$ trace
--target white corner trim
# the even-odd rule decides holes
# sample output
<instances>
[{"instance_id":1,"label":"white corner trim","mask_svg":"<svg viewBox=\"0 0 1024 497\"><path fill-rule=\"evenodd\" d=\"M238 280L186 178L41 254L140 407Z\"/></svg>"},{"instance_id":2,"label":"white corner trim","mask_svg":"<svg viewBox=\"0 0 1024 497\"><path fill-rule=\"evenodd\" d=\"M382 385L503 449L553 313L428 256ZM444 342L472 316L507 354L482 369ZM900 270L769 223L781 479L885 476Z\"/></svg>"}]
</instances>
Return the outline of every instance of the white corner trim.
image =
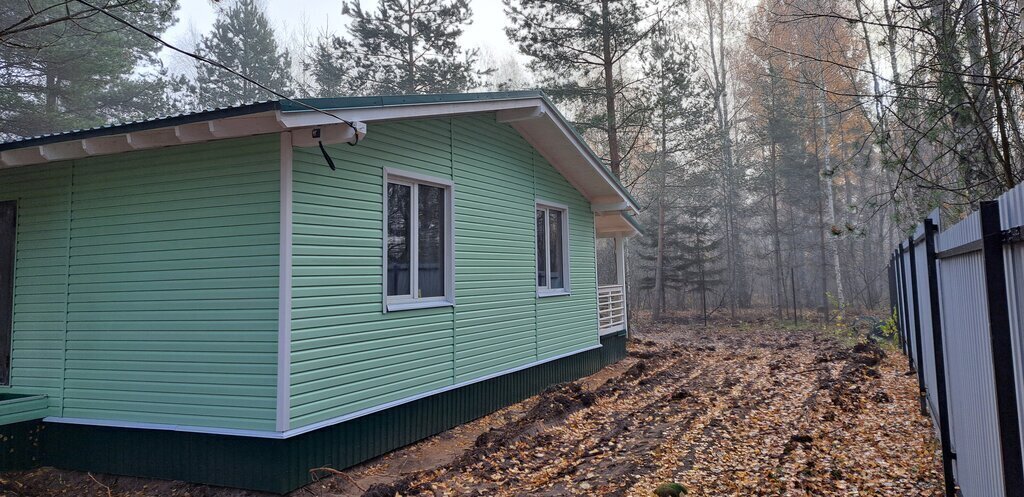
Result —
<instances>
[{"instance_id":1,"label":"white corner trim","mask_svg":"<svg viewBox=\"0 0 1024 497\"><path fill-rule=\"evenodd\" d=\"M290 418L290 362L291 340L292 275L293 193L293 153L291 132L282 132L280 139L280 214L279 281L279 308L278 327L276 429L282 432L288 430Z\"/></svg>"},{"instance_id":2,"label":"white corner trim","mask_svg":"<svg viewBox=\"0 0 1024 497\"><path fill-rule=\"evenodd\" d=\"M421 399L491 379L592 350L602 348L601 343L543 359L473 379L443 387L351 413L335 417L298 428L282 431L269 431L205 427L195 426L83 418L59 417L54 416L43 418L44 422L140 429L148 429L197 433L273 439L285 439L351 420Z\"/></svg>"}]
</instances>

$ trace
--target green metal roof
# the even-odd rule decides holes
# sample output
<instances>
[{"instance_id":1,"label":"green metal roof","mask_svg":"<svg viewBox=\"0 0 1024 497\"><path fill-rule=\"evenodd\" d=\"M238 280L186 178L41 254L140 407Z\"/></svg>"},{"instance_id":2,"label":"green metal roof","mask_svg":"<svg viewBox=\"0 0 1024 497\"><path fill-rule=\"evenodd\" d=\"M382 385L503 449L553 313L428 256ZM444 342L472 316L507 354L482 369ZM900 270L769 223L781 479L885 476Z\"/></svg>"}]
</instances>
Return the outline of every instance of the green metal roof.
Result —
<instances>
[{"instance_id":1,"label":"green metal roof","mask_svg":"<svg viewBox=\"0 0 1024 497\"><path fill-rule=\"evenodd\" d=\"M524 90L522 91L435 94L377 96L367 96L316 98L297 99L293 101L285 100L278 101L282 112L301 111L310 111L306 105L322 110L329 110L353 108L379 107L466 102L522 99L531 98L542 98L551 103L542 90Z\"/></svg>"},{"instance_id":2,"label":"green metal roof","mask_svg":"<svg viewBox=\"0 0 1024 497\"><path fill-rule=\"evenodd\" d=\"M11 150L73 140L141 131L271 111L292 112L309 112L311 107L320 110L328 110L432 104L541 98L554 111L558 119L566 123L570 123L542 90L523 90L519 91L436 94L378 96L360 96L325 98L309 98L285 100L272 100L241 104L234 106L209 109L123 123L115 123L87 129L73 130L11 140L0 143L0 151ZM589 146L581 134L570 124L568 128L589 156L603 166L603 161ZM640 205L616 178L608 173L607 178L614 182L616 187L634 205Z\"/></svg>"}]
</instances>

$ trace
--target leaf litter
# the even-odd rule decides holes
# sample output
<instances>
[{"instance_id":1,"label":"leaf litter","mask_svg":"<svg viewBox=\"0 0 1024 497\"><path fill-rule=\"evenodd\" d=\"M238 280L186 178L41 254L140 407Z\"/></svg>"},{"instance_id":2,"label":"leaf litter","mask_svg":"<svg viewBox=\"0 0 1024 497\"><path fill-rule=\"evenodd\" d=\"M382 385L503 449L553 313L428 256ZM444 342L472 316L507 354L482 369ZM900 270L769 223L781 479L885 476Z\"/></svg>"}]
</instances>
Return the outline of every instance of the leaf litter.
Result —
<instances>
[{"instance_id":1,"label":"leaf litter","mask_svg":"<svg viewBox=\"0 0 1024 497\"><path fill-rule=\"evenodd\" d=\"M679 320L653 323L638 318L625 360L579 381L553 386L536 396L475 421L319 481L293 492L292 496L340 497L447 496L650 496L683 489L688 496L942 496L941 464L930 420L919 413L916 377L906 374L906 361L898 351L886 351L867 343L850 344L817 330L784 328L762 319L749 323L716 323L706 328ZM7 473L0 476L0 495L38 496L49 495L236 497L270 494L192 484L40 468L32 471Z\"/></svg>"},{"instance_id":2,"label":"leaf litter","mask_svg":"<svg viewBox=\"0 0 1024 497\"><path fill-rule=\"evenodd\" d=\"M372 486L365 496L423 495L554 496L562 495L649 496L669 483L679 483L690 495L711 496L781 495L786 496L845 496L849 495L942 496L941 464L930 421L918 412L916 380L906 374L906 363L897 350L887 353L873 343L850 345L812 329L779 329L770 325L701 327L646 323L630 342L629 367L590 391L577 382L555 386L542 393L529 411L515 421L495 426L479 436L473 447L448 464L408 475L395 483Z\"/></svg>"}]
</instances>

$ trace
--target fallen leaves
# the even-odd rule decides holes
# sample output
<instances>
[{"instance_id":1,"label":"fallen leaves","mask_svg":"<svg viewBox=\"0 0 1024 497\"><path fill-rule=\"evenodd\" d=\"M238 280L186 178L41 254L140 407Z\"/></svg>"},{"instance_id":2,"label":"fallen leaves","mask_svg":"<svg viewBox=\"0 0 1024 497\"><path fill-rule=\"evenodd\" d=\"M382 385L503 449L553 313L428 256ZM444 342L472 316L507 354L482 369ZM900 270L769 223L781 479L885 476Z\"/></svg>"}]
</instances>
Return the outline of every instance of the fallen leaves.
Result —
<instances>
[{"instance_id":1,"label":"fallen leaves","mask_svg":"<svg viewBox=\"0 0 1024 497\"><path fill-rule=\"evenodd\" d=\"M904 376L900 359L868 345L852 349L811 330L744 329L731 326L712 329L660 324L650 333L638 332L632 341L630 365L622 374L597 387L590 398L575 383L545 392L535 408L551 407L541 418L527 416L506 426L493 428L502 436L482 435L475 453L437 471L426 471L408 479L408 495L605 495L649 497L664 482L680 482L695 496L793 495L848 495L937 496L942 494L941 471L929 420L918 413L915 378Z\"/></svg>"}]
</instances>

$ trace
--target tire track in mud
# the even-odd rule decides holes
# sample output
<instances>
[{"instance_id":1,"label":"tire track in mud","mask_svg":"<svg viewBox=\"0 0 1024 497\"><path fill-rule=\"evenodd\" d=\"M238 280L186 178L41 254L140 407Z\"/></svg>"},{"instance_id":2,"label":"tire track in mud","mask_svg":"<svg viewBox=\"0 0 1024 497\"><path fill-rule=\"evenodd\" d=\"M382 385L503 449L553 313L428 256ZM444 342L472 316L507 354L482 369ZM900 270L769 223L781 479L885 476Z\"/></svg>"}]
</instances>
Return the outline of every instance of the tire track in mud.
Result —
<instances>
[{"instance_id":1,"label":"tire track in mud","mask_svg":"<svg viewBox=\"0 0 1024 497\"><path fill-rule=\"evenodd\" d=\"M791 342L780 346L768 348L763 344L738 350L738 354L747 356L728 374L735 375L730 381L735 383L698 424L673 434L671 443L654 456L659 459L659 470L638 481L626 495L646 496L662 481L684 481L699 495L747 495L762 494L767 490L762 486L747 488L746 482L764 482L766 474L774 471L779 465L778 459L794 439L803 441L796 420L785 420L768 414L783 412L791 413L798 419L807 414L802 408L803 401L814 389L792 373L809 358L805 353L779 353L775 351L805 349L809 343ZM759 440L761 445L753 457L743 445L750 440ZM702 482L701 476L711 481Z\"/></svg>"},{"instance_id":2,"label":"tire track in mud","mask_svg":"<svg viewBox=\"0 0 1024 497\"><path fill-rule=\"evenodd\" d=\"M711 336L690 337L686 346L668 342L632 341L629 361L636 361L623 372L592 389L581 388L585 381L557 385L538 396L526 413L479 436L475 446L445 466L415 473L393 484L371 487L363 496L425 495L528 496L595 495L621 497L649 495L658 484L672 480L686 484L693 495L822 495L805 486L805 478L816 478L818 488L834 490L827 495L844 495L836 467L846 471L851 467L834 464L833 450L843 452L844 445L834 432L856 424L857 410L871 404L881 385L877 370L860 366L855 352L815 332L768 330L727 330Z\"/></svg>"},{"instance_id":3,"label":"tire track in mud","mask_svg":"<svg viewBox=\"0 0 1024 497\"><path fill-rule=\"evenodd\" d=\"M514 495L526 488L537 488L539 478L564 468L577 458L586 459L603 450L597 447L615 438L615 433L624 429L615 419L621 416L631 416L658 400L657 387L682 377L702 363L693 355L701 349L677 346L658 352L643 351L630 353L637 361L619 376L613 377L592 391L583 391L577 382L556 386L542 393L533 408L518 420L490 430L477 439L476 446L448 465L412 475L392 485L370 487L364 497L403 495L437 494L441 489L458 495ZM630 408L622 403L627 399L633 404Z\"/></svg>"}]
</instances>

